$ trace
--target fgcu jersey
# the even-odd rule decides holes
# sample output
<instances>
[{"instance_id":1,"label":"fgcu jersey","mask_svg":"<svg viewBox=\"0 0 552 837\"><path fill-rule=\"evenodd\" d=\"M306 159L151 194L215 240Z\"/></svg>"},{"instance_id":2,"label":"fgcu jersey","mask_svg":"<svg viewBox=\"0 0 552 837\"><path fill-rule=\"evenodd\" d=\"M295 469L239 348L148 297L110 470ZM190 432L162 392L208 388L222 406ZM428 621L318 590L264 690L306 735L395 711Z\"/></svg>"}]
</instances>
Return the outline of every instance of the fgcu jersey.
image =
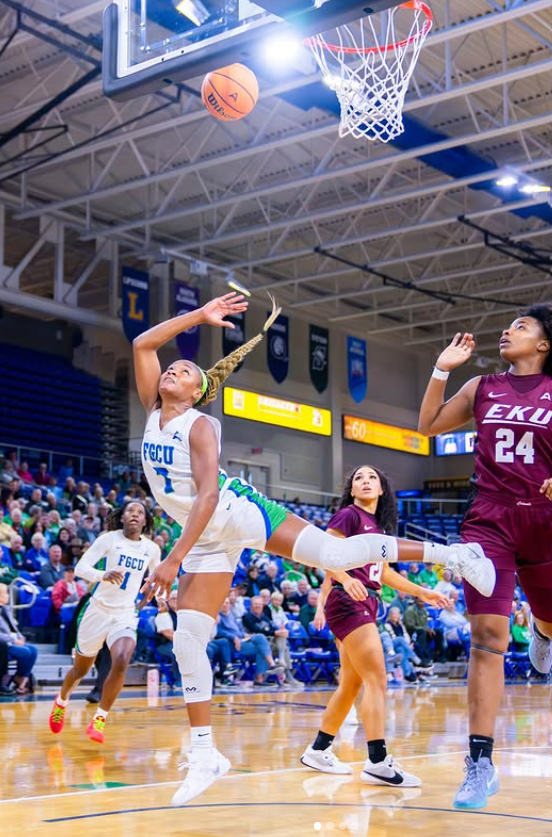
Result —
<instances>
[{"instance_id":1,"label":"fgcu jersey","mask_svg":"<svg viewBox=\"0 0 552 837\"><path fill-rule=\"evenodd\" d=\"M221 428L219 420L193 409L187 410L184 414L173 419L160 429L160 410L153 411L147 422L142 445L142 463L145 475L153 495L164 511L182 525L184 525L197 496L197 487L193 479L191 463L190 434L193 424L201 417L208 419L215 429L220 453ZM211 540L227 520L220 503L199 540ZM227 479L226 474L222 470L219 474L219 487L223 487Z\"/></svg>"},{"instance_id":2,"label":"fgcu jersey","mask_svg":"<svg viewBox=\"0 0 552 837\"><path fill-rule=\"evenodd\" d=\"M363 534L384 534L378 524L375 516L352 504L337 511L329 521L327 528L338 530L347 537ZM348 574L361 581L366 588L376 590L381 589L381 577L384 563L371 563L361 567L348 570Z\"/></svg>"},{"instance_id":3,"label":"fgcu jersey","mask_svg":"<svg viewBox=\"0 0 552 837\"><path fill-rule=\"evenodd\" d=\"M500 495L511 501L512 497L530 499L542 498L539 489L544 480L552 476L552 379L545 375L514 376L508 373L482 376L475 395L474 414L477 426L477 438L475 450L476 485L482 493L486 491L494 493L500 502Z\"/></svg>"},{"instance_id":4,"label":"fgcu jersey","mask_svg":"<svg viewBox=\"0 0 552 837\"><path fill-rule=\"evenodd\" d=\"M104 605L122 609L133 606L147 572L151 573L160 562L160 550L158 545L143 536L137 541L126 538L121 530L101 534L84 555L79 564L83 562L101 571L120 571L124 577L120 585L104 582L96 583L92 593L92 598Z\"/></svg>"}]
</instances>

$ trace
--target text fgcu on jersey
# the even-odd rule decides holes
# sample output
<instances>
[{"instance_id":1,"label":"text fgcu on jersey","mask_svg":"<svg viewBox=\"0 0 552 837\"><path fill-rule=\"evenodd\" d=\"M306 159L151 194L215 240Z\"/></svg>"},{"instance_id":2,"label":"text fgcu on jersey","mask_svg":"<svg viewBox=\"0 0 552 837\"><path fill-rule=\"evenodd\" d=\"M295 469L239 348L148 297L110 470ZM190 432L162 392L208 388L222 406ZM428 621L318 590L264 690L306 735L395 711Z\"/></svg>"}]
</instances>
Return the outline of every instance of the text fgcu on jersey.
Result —
<instances>
[{"instance_id":1,"label":"text fgcu on jersey","mask_svg":"<svg viewBox=\"0 0 552 837\"><path fill-rule=\"evenodd\" d=\"M552 383L549 377L543 374L518 377L505 373L482 377L476 392L474 407L474 416L477 423L478 433L475 453L477 486L482 491L502 492L514 490L516 495L528 498L540 496L539 489L544 480L550 478L552 471L552 442L549 425L552 420Z\"/></svg>"}]
</instances>

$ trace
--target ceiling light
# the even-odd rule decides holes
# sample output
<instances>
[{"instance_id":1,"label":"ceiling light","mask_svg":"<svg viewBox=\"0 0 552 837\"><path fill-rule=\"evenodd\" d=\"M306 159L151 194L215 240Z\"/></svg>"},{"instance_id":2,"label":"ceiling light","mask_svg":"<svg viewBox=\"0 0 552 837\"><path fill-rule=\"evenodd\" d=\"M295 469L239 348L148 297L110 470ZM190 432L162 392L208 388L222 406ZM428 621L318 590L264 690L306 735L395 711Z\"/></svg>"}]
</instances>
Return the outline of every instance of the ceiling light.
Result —
<instances>
[{"instance_id":1,"label":"ceiling light","mask_svg":"<svg viewBox=\"0 0 552 837\"><path fill-rule=\"evenodd\" d=\"M526 194L532 195L551 192L551 187L546 185L534 183L528 183L520 187L520 191Z\"/></svg>"},{"instance_id":2,"label":"ceiling light","mask_svg":"<svg viewBox=\"0 0 552 837\"><path fill-rule=\"evenodd\" d=\"M175 4L176 10L187 18L198 27L204 24L210 16L210 12L206 9L201 0L181 0Z\"/></svg>"},{"instance_id":3,"label":"ceiling light","mask_svg":"<svg viewBox=\"0 0 552 837\"><path fill-rule=\"evenodd\" d=\"M513 175L505 175L500 178L496 180L496 185L500 187L506 188L511 187L517 185L518 181L517 177Z\"/></svg>"}]
</instances>

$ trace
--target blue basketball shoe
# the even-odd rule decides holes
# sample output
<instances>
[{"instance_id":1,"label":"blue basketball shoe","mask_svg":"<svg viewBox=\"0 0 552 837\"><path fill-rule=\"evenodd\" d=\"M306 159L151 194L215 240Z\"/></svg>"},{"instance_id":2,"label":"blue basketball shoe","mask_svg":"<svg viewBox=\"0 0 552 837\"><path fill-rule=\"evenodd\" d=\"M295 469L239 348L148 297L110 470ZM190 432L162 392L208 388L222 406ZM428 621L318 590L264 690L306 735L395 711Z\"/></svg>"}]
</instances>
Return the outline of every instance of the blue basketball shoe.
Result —
<instances>
[{"instance_id":1,"label":"blue basketball shoe","mask_svg":"<svg viewBox=\"0 0 552 837\"><path fill-rule=\"evenodd\" d=\"M455 808L464 809L478 809L486 806L488 797L498 792L500 785L497 770L488 758L481 756L476 763L469 755L465 757L465 778L454 799L453 804Z\"/></svg>"}]
</instances>

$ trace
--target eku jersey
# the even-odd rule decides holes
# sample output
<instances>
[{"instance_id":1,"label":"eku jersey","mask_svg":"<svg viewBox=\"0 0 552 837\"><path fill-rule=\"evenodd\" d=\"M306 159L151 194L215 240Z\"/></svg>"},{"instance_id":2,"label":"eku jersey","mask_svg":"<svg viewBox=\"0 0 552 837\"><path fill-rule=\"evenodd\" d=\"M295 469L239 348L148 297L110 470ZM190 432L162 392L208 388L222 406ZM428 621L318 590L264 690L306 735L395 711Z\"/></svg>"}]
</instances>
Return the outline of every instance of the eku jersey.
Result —
<instances>
[{"instance_id":1,"label":"eku jersey","mask_svg":"<svg viewBox=\"0 0 552 837\"><path fill-rule=\"evenodd\" d=\"M201 417L208 419L214 428L217 436L219 452L221 448L221 426L218 420L194 409L190 408L160 428L160 409L154 410L148 418L142 444L142 466L153 496L162 509L180 524L184 526L198 494L196 485L193 479L191 461L190 434L193 424ZM229 513L220 499L219 503L204 531L198 540L198 544L215 541L228 519ZM219 486L222 492L228 481L225 472L219 471Z\"/></svg>"},{"instance_id":2,"label":"eku jersey","mask_svg":"<svg viewBox=\"0 0 552 837\"><path fill-rule=\"evenodd\" d=\"M482 376L476 391L474 403L474 416L477 426L477 439L475 449L475 469L477 490L482 493L492 493L498 502L502 496L505 504L509 504L513 496L518 500L542 500L539 490L544 480L552 477L552 378L544 374L517 376L507 373Z\"/></svg>"},{"instance_id":3,"label":"eku jersey","mask_svg":"<svg viewBox=\"0 0 552 837\"><path fill-rule=\"evenodd\" d=\"M122 529L101 534L84 554L75 567L76 576L90 582L96 582L91 599L107 607L122 609L133 607L147 572L151 574L160 562L161 555L159 546L142 535L138 541L125 538ZM121 585L102 581L104 572L117 571L124 575Z\"/></svg>"},{"instance_id":4,"label":"eku jersey","mask_svg":"<svg viewBox=\"0 0 552 837\"><path fill-rule=\"evenodd\" d=\"M375 534L384 534L373 514L367 512L359 506L352 503L336 511L327 525L327 529L337 529L346 537L370 533ZM361 567L351 569L347 571L349 575L361 581L367 589L378 591L381 589L381 578L383 570L383 562L365 564ZM334 586L338 583L332 578L332 585Z\"/></svg>"}]
</instances>

